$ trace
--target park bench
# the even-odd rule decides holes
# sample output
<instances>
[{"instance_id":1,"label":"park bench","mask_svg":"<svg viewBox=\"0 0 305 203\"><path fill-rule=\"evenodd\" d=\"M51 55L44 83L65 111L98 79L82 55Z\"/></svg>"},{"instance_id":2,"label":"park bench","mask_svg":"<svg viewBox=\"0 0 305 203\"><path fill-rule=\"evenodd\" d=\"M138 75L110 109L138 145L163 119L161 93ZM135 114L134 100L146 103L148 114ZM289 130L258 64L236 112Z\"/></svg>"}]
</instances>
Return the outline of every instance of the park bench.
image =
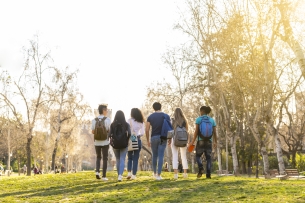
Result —
<instances>
[{"instance_id":1,"label":"park bench","mask_svg":"<svg viewBox=\"0 0 305 203\"><path fill-rule=\"evenodd\" d=\"M274 178L279 175L278 170L276 169L271 169L270 171L269 169L270 178Z\"/></svg>"},{"instance_id":2,"label":"park bench","mask_svg":"<svg viewBox=\"0 0 305 203\"><path fill-rule=\"evenodd\" d=\"M305 178L305 176L301 175L299 175L299 173L297 169L285 169L285 174L283 175L277 175L276 177L282 180L284 179L293 178L297 178L297 179L301 178Z\"/></svg>"},{"instance_id":3,"label":"park bench","mask_svg":"<svg viewBox=\"0 0 305 203\"><path fill-rule=\"evenodd\" d=\"M226 170L218 170L216 171L218 176L230 176L233 174L228 174L230 173Z\"/></svg>"}]
</instances>

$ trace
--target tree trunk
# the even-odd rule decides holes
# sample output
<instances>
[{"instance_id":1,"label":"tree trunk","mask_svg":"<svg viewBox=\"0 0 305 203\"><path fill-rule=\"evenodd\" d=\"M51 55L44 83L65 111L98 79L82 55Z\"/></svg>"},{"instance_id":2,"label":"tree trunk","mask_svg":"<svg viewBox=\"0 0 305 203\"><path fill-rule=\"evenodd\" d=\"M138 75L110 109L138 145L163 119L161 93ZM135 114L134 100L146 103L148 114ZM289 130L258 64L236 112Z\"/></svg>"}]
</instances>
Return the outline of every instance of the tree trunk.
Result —
<instances>
[{"instance_id":1,"label":"tree trunk","mask_svg":"<svg viewBox=\"0 0 305 203\"><path fill-rule=\"evenodd\" d=\"M222 162L221 151L220 147L217 147L217 152L218 166L218 170L222 171Z\"/></svg>"},{"instance_id":2,"label":"tree trunk","mask_svg":"<svg viewBox=\"0 0 305 203\"><path fill-rule=\"evenodd\" d=\"M58 141L56 138L55 144L52 155L52 169L55 173L55 166L56 156L58 145Z\"/></svg>"},{"instance_id":3,"label":"tree trunk","mask_svg":"<svg viewBox=\"0 0 305 203\"><path fill-rule=\"evenodd\" d=\"M31 176L31 157L32 159L31 154L31 147L32 135L28 138L27 139L26 149L27 155L27 176Z\"/></svg>"},{"instance_id":4,"label":"tree trunk","mask_svg":"<svg viewBox=\"0 0 305 203\"><path fill-rule=\"evenodd\" d=\"M275 138L275 143L277 155L279 170L280 175L284 175L285 173L285 167L283 159L283 155L281 146L281 142L278 136L278 132L276 132L275 135L274 140Z\"/></svg>"},{"instance_id":5,"label":"tree trunk","mask_svg":"<svg viewBox=\"0 0 305 203\"><path fill-rule=\"evenodd\" d=\"M292 168L294 168L295 170L296 166L296 151L295 150L291 152L292 154L291 158L292 160L291 164Z\"/></svg>"},{"instance_id":6,"label":"tree trunk","mask_svg":"<svg viewBox=\"0 0 305 203\"><path fill-rule=\"evenodd\" d=\"M264 174L267 179L270 175L269 170L269 165L268 154L266 148L264 144L262 144L261 147L261 149L260 149L263 160L264 168Z\"/></svg>"},{"instance_id":7,"label":"tree trunk","mask_svg":"<svg viewBox=\"0 0 305 203\"><path fill-rule=\"evenodd\" d=\"M238 161L236 149L236 137L234 136L232 136L230 140L231 140L231 150L233 162L234 175L237 176L239 175L239 170Z\"/></svg>"},{"instance_id":8,"label":"tree trunk","mask_svg":"<svg viewBox=\"0 0 305 203\"><path fill-rule=\"evenodd\" d=\"M8 129L8 135L7 139L8 149L8 154L7 167L7 171L8 171L7 175L10 176L11 170L10 171L11 167L10 164L11 160L11 156L10 141L10 129Z\"/></svg>"}]
</instances>

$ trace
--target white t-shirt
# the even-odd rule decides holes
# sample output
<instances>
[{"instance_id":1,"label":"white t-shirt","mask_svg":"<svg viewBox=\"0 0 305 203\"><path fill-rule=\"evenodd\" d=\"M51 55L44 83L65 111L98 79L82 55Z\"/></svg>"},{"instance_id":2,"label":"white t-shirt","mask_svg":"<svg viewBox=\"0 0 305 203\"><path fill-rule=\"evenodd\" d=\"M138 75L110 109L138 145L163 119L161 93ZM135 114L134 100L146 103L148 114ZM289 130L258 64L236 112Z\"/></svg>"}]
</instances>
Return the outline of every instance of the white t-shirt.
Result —
<instances>
[{"instance_id":1,"label":"white t-shirt","mask_svg":"<svg viewBox=\"0 0 305 203\"><path fill-rule=\"evenodd\" d=\"M105 126L108 133L108 135L107 139L102 141L103 140L94 140L94 145L97 146L102 146L109 145L109 134L110 130L111 120L107 117L104 122L105 122ZM94 118L92 121L92 125L91 129L94 130L95 130L95 127L96 121ZM105 115L102 115L98 116L98 118L103 118L104 116Z\"/></svg>"},{"instance_id":2,"label":"white t-shirt","mask_svg":"<svg viewBox=\"0 0 305 203\"><path fill-rule=\"evenodd\" d=\"M138 137L139 135L139 137L144 135L145 131L145 128L144 123L141 123L134 120L136 119L131 118L126 122L128 122L131 128L131 132L133 135L133 131Z\"/></svg>"}]
</instances>

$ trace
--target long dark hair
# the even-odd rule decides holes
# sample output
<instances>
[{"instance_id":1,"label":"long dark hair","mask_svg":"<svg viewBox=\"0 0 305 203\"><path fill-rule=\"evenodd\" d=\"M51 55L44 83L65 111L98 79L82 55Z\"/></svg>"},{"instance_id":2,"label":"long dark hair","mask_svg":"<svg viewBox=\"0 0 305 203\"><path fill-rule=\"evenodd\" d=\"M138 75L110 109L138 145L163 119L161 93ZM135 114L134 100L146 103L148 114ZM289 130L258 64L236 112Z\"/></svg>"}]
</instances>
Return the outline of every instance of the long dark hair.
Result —
<instances>
[{"instance_id":1,"label":"long dark hair","mask_svg":"<svg viewBox=\"0 0 305 203\"><path fill-rule=\"evenodd\" d=\"M135 119L135 121L140 122L138 123L142 123L144 122L144 118L142 112L137 108L132 108L131 111L131 117Z\"/></svg>"},{"instance_id":2,"label":"long dark hair","mask_svg":"<svg viewBox=\"0 0 305 203\"><path fill-rule=\"evenodd\" d=\"M122 112L124 111L118 110L115 115L114 120L112 124L115 126L119 124L121 124L126 127L127 125L124 113Z\"/></svg>"}]
</instances>

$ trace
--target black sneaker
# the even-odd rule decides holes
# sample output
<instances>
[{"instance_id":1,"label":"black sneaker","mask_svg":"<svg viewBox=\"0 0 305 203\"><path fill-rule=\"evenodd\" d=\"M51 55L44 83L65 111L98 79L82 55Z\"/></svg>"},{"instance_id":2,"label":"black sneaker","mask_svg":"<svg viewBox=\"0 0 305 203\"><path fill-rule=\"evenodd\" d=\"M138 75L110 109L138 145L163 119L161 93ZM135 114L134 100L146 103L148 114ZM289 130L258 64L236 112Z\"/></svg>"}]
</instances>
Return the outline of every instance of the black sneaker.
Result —
<instances>
[{"instance_id":1,"label":"black sneaker","mask_svg":"<svg viewBox=\"0 0 305 203\"><path fill-rule=\"evenodd\" d=\"M206 179L211 179L211 174L206 174Z\"/></svg>"},{"instance_id":2,"label":"black sneaker","mask_svg":"<svg viewBox=\"0 0 305 203\"><path fill-rule=\"evenodd\" d=\"M202 177L203 171L203 169L199 169L199 171L197 175L197 179L198 178Z\"/></svg>"},{"instance_id":3,"label":"black sneaker","mask_svg":"<svg viewBox=\"0 0 305 203\"><path fill-rule=\"evenodd\" d=\"M96 175L96 179L101 179L100 175Z\"/></svg>"}]
</instances>

